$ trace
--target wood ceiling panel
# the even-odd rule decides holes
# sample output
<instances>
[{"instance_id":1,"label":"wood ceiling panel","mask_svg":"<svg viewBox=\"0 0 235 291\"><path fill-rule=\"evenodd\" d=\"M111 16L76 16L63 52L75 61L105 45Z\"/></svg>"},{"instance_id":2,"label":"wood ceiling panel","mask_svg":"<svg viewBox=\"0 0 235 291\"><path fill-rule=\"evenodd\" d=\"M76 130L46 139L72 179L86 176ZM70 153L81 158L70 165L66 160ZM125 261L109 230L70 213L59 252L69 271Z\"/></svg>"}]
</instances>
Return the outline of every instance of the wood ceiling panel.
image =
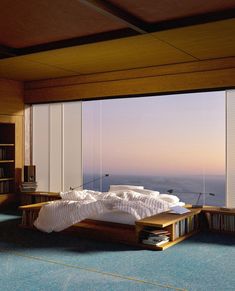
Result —
<instances>
[{"instance_id":1,"label":"wood ceiling panel","mask_svg":"<svg viewBox=\"0 0 235 291\"><path fill-rule=\"evenodd\" d=\"M186 62L193 61L197 59L207 59L220 58L234 56L235 52L235 19L228 20L165 31L115 40L61 49L45 52L37 53L25 56L0 60L0 77L21 80L36 80L93 73L114 71L121 70Z\"/></svg>"},{"instance_id":2,"label":"wood ceiling panel","mask_svg":"<svg viewBox=\"0 0 235 291\"><path fill-rule=\"evenodd\" d=\"M0 61L0 77L8 79L19 80L25 80L23 81L32 80L36 80L61 77L76 75L79 73L75 72L67 71L54 67L49 66L44 64L36 63L28 61L25 57L16 57L18 58L13 58L5 59Z\"/></svg>"},{"instance_id":3,"label":"wood ceiling panel","mask_svg":"<svg viewBox=\"0 0 235 291\"><path fill-rule=\"evenodd\" d=\"M44 52L31 55L26 58L29 60L47 64L47 65L59 67L66 70L77 71L81 73L89 73L110 71L143 67L165 64L192 61L194 58L170 46L150 35L141 35L143 36L132 37L93 44L62 49L51 52Z\"/></svg>"},{"instance_id":4,"label":"wood ceiling panel","mask_svg":"<svg viewBox=\"0 0 235 291\"><path fill-rule=\"evenodd\" d=\"M0 44L16 48L20 48L30 46L68 39L121 29L126 27L125 25L117 21L104 16L92 9L90 9L75 0L66 1L62 0L51 1L47 0L1 0L0 34Z\"/></svg>"},{"instance_id":5,"label":"wood ceiling panel","mask_svg":"<svg viewBox=\"0 0 235 291\"><path fill-rule=\"evenodd\" d=\"M108 1L122 9L139 18L143 21L151 23L155 23L172 20L199 15L226 10L233 8L235 8L235 0L197 0L166 0L162 1L150 0L146 1L146 0L110 0Z\"/></svg>"},{"instance_id":6,"label":"wood ceiling panel","mask_svg":"<svg viewBox=\"0 0 235 291\"><path fill-rule=\"evenodd\" d=\"M196 25L194 26L175 29L154 33L155 35L164 41L190 54L199 59L208 59L226 57L235 56L235 19L230 19L228 20L221 21L200 25Z\"/></svg>"}]
</instances>

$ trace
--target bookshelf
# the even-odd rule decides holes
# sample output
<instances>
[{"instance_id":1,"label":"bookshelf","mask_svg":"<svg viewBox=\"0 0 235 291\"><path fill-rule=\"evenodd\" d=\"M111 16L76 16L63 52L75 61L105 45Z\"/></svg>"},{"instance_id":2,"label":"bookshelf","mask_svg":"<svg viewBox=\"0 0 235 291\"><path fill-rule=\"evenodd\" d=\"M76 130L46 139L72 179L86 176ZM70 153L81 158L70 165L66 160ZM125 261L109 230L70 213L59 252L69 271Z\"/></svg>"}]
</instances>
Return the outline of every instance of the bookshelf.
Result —
<instances>
[{"instance_id":1,"label":"bookshelf","mask_svg":"<svg viewBox=\"0 0 235 291\"><path fill-rule=\"evenodd\" d=\"M57 200L61 199L60 194L57 192L49 192L41 191L38 191L34 192L22 192L20 193L21 197L21 205L27 205L34 204L56 200Z\"/></svg>"},{"instance_id":2,"label":"bookshelf","mask_svg":"<svg viewBox=\"0 0 235 291\"><path fill-rule=\"evenodd\" d=\"M150 217L145 218L136 222L136 232L138 244L145 248L159 250L163 250L191 236L199 231L200 227L200 218L201 208L194 209L192 207L188 213L179 215L166 212L161 213ZM168 239L162 242L158 245L151 245L142 242L150 235L158 232L163 233Z\"/></svg>"},{"instance_id":3,"label":"bookshelf","mask_svg":"<svg viewBox=\"0 0 235 291\"><path fill-rule=\"evenodd\" d=\"M204 221L206 222L205 228L210 231L215 232L219 232L231 234L235 234L235 208L231 209L227 208L212 207L208 206L204 206L203 209L203 213L205 217Z\"/></svg>"},{"instance_id":4,"label":"bookshelf","mask_svg":"<svg viewBox=\"0 0 235 291\"><path fill-rule=\"evenodd\" d=\"M113 241L133 245L142 249L146 249L160 251L164 250L186 239L200 231L200 230L221 232L235 235L234 220L235 222L235 209L229 210L224 210L218 207L205 206L201 208L192 208L188 206L189 212L185 214L172 214L168 212L164 212L153 216L147 217L141 220L137 221L135 226L131 226L115 223L90 220L84 220L68 228L63 232L71 232L93 238L106 239L109 241ZM22 216L21 226L25 228L34 228L33 223L37 217L41 207L50 202L45 202L34 204L21 206ZM169 240L158 246L142 243L144 232L156 231L165 232ZM214 227L214 221L218 221L214 218L211 217L219 217L219 226ZM224 222L230 228L224 227ZM232 217L233 221L231 224L230 217ZM124 232L126 236L122 236ZM54 194L52 194L51 199Z\"/></svg>"},{"instance_id":5,"label":"bookshelf","mask_svg":"<svg viewBox=\"0 0 235 291\"><path fill-rule=\"evenodd\" d=\"M14 193L15 191L15 124L13 123L0 123L0 195Z\"/></svg>"}]
</instances>

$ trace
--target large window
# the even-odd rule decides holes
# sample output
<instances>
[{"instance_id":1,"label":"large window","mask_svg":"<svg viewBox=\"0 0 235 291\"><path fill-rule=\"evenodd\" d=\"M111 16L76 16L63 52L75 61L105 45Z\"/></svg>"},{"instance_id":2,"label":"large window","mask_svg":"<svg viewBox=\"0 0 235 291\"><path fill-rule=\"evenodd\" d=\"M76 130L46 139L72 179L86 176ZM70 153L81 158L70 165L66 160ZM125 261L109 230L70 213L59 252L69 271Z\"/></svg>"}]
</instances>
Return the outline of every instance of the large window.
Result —
<instances>
[{"instance_id":1,"label":"large window","mask_svg":"<svg viewBox=\"0 0 235 291\"><path fill-rule=\"evenodd\" d=\"M87 183L86 188L104 191L108 190L110 184L135 184L142 185L149 189L159 190L162 194L172 189L174 194L180 197L183 202L216 205L225 205L225 92L209 92L205 93L183 94L172 95L91 101L83 102L82 119L83 129L82 133L83 147L83 170L84 184L108 173L110 176L92 183Z\"/></svg>"}]
</instances>

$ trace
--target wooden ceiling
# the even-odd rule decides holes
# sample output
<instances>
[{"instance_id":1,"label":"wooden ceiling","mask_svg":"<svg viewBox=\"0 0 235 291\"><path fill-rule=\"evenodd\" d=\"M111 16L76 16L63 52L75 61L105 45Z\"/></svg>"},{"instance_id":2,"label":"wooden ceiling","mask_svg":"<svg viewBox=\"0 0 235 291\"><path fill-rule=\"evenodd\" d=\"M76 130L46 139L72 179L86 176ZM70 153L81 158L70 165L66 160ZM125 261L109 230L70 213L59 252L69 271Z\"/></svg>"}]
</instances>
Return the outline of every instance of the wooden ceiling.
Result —
<instances>
[{"instance_id":1,"label":"wooden ceiling","mask_svg":"<svg viewBox=\"0 0 235 291\"><path fill-rule=\"evenodd\" d=\"M192 61L230 57L235 55L235 0L209 0L205 1L199 0L168 0L162 1L146 0L72 0L68 1L60 0L53 1L49 0L1 0L0 35L0 77L4 78L27 81L112 71L188 62Z\"/></svg>"}]
</instances>

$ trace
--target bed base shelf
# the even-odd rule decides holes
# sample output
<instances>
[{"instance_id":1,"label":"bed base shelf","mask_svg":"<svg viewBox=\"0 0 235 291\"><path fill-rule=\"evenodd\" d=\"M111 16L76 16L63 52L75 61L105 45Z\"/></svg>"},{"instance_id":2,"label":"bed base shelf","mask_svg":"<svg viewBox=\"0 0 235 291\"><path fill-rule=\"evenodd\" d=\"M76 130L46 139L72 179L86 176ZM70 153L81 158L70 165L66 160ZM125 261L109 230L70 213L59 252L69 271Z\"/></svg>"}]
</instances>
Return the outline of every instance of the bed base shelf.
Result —
<instances>
[{"instance_id":1,"label":"bed base shelf","mask_svg":"<svg viewBox=\"0 0 235 291\"><path fill-rule=\"evenodd\" d=\"M234 235L235 233L235 210L224 210L217 207L206 206L199 208L193 208L189 205L186 206L191 210L188 214L178 215L172 214L165 212L137 221L135 226L117 223L92 220L87 219L64 230L65 233L70 233L96 239L123 243L135 246L142 249L159 250L164 250L186 239L195 234L202 229L205 231L225 232ZM169 237L169 241L159 246L143 244L140 238L140 232L146 227L157 229L167 230ZM20 209L22 212L22 220L21 227L32 229L36 229L33 224L34 221L37 217L41 207L50 202L44 202L35 204L21 206ZM219 223L214 230L213 224L219 222ZM181 224L180 221L186 221Z\"/></svg>"}]
</instances>

